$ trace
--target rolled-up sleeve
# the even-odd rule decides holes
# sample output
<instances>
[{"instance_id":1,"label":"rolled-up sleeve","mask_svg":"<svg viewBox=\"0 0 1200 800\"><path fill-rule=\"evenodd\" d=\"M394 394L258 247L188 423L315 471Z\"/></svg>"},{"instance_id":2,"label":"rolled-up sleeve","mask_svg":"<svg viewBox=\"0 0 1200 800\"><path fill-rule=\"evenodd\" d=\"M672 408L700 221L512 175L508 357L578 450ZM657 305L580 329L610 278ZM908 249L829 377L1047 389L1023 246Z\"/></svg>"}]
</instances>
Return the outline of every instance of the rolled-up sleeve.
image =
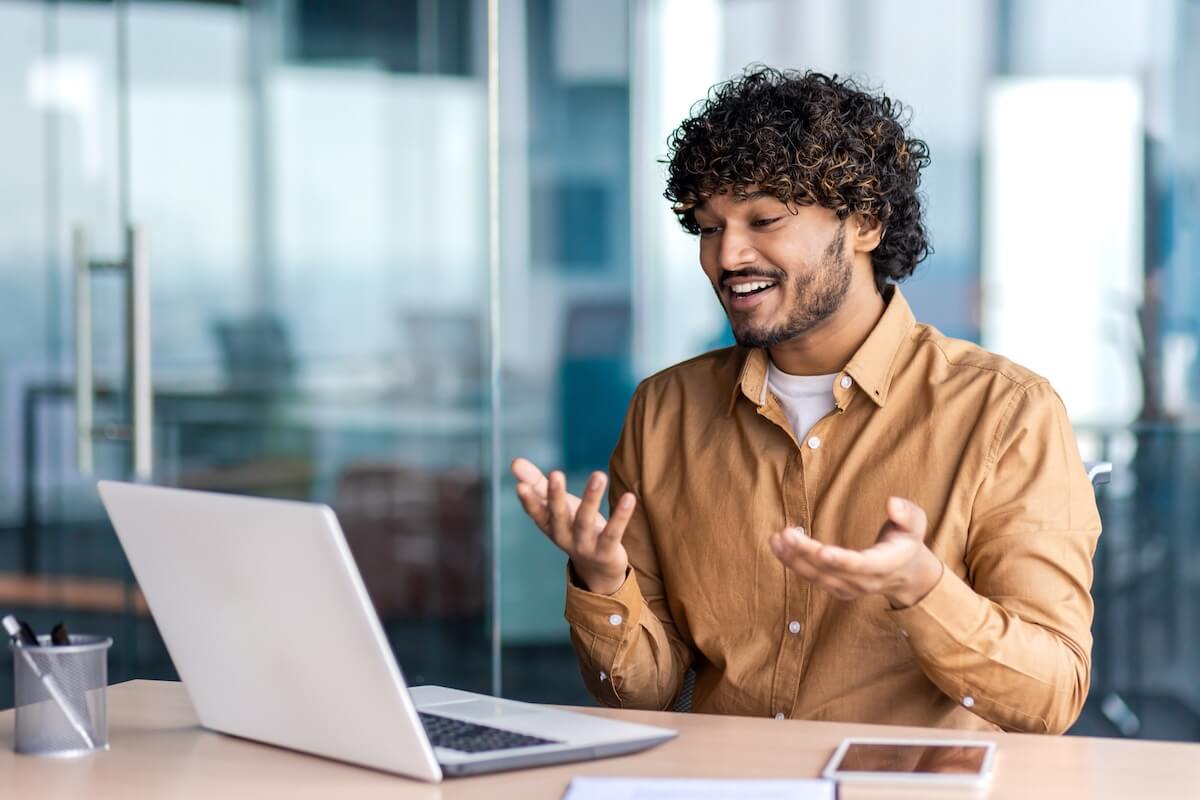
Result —
<instances>
[{"instance_id":1,"label":"rolled-up sleeve","mask_svg":"<svg viewBox=\"0 0 1200 800\"><path fill-rule=\"evenodd\" d=\"M973 504L964 557L965 577L948 567L934 589L916 605L892 612L927 676L943 691L972 712L1006 730L1057 733L1065 731L1079 716L1090 685L1092 601L1092 559L1100 532L1100 521L1093 494L1060 398L1046 382L1016 390L989 451L986 471Z\"/></svg>"},{"instance_id":2,"label":"rolled-up sleeve","mask_svg":"<svg viewBox=\"0 0 1200 800\"><path fill-rule=\"evenodd\" d=\"M583 588L568 564L565 618L571 627L571 639L586 688L599 702L614 707L656 710L670 708L692 661L691 649L683 640L671 616L656 553L644 508L639 478L640 468L641 426L644 420L644 399L640 388L630 405L620 439L610 462L610 508L628 491L635 494L638 504L622 539L632 567L621 587L612 595L599 595Z\"/></svg>"}]
</instances>

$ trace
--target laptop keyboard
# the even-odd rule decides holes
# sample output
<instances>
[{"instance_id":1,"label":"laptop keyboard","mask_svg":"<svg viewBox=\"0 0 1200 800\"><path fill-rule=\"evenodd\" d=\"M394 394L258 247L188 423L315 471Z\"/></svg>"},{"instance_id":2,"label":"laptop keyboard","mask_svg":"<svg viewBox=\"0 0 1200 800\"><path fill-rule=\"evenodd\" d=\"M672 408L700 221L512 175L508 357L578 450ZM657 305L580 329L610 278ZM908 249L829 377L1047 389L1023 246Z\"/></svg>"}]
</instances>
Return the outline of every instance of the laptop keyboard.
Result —
<instances>
[{"instance_id":1,"label":"laptop keyboard","mask_svg":"<svg viewBox=\"0 0 1200 800\"><path fill-rule=\"evenodd\" d=\"M477 753L547 744L561 744L562 742L545 739L454 719L419 712L420 720L433 746L469 753Z\"/></svg>"}]
</instances>

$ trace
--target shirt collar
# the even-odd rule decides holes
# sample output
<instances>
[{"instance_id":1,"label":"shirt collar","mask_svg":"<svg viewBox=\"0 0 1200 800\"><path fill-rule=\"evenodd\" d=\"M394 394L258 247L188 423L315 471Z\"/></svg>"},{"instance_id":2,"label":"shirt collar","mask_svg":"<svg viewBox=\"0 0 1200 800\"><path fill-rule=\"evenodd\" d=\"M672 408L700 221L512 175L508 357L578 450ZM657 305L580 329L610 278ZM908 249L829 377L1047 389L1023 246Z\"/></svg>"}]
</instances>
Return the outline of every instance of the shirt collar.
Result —
<instances>
[{"instance_id":1,"label":"shirt collar","mask_svg":"<svg viewBox=\"0 0 1200 800\"><path fill-rule=\"evenodd\" d=\"M898 286L893 286L885 292L887 305L883 314L865 341L855 353L842 371L853 379L866 395L881 407L885 404L892 379L898 367L897 363L900 349L916 324L915 316ZM743 354L740 372L731 392L729 408L731 414L739 394L759 405L764 401L769 359L766 348L748 349L737 347L734 352Z\"/></svg>"}]
</instances>

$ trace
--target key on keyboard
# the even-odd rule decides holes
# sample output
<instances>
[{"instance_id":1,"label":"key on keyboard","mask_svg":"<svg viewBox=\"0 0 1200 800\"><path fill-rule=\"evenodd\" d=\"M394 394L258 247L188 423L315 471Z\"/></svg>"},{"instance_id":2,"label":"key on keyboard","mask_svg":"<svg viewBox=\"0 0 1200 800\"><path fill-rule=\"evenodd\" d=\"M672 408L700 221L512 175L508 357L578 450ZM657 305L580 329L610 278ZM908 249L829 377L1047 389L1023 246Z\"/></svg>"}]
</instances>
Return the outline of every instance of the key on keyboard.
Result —
<instances>
[{"instance_id":1,"label":"key on keyboard","mask_svg":"<svg viewBox=\"0 0 1200 800\"><path fill-rule=\"evenodd\" d=\"M432 744L436 746L468 753L476 753L545 744L560 744L561 742L541 738L425 713L419 712L420 720Z\"/></svg>"}]
</instances>

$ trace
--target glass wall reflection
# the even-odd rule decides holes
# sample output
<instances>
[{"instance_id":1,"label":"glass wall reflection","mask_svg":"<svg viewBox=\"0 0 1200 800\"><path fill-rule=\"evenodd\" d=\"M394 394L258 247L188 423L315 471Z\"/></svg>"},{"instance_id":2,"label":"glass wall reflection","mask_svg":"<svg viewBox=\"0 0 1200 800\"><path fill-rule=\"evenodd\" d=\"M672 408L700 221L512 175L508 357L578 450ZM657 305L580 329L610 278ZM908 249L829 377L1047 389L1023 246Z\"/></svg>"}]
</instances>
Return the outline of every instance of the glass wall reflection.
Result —
<instances>
[{"instance_id":1,"label":"glass wall reflection","mask_svg":"<svg viewBox=\"0 0 1200 800\"><path fill-rule=\"evenodd\" d=\"M503 465L521 455L548 469L562 469L577 488L592 470L605 469L634 387L631 214L629 18L625 4L536 0L500 4L501 232L501 422ZM505 472L499 484L502 687L507 697L589 703L566 641L567 629L563 616L565 557L530 524L517 501L511 476Z\"/></svg>"},{"instance_id":2,"label":"glass wall reflection","mask_svg":"<svg viewBox=\"0 0 1200 800\"><path fill-rule=\"evenodd\" d=\"M154 481L189 488L321 501L333 506L408 679L486 691L491 689L486 479L489 389L486 365L487 264L486 13L483 2L7 3L0 7L0 111L12 136L0 152L0 192L4 207L23 210L0 227L0 277L5 329L0 338L0 464L0 601L43 630L62 618L71 629L113 634L112 679L175 675L94 492L94 480L130 476L122 274L96 273L92 295L96 393L95 470L84 474L75 463L73 231L86 230L95 259L121 260L125 226L141 225L150 247L155 438ZM0 673L0 706L10 702L11 682Z\"/></svg>"}]
</instances>

